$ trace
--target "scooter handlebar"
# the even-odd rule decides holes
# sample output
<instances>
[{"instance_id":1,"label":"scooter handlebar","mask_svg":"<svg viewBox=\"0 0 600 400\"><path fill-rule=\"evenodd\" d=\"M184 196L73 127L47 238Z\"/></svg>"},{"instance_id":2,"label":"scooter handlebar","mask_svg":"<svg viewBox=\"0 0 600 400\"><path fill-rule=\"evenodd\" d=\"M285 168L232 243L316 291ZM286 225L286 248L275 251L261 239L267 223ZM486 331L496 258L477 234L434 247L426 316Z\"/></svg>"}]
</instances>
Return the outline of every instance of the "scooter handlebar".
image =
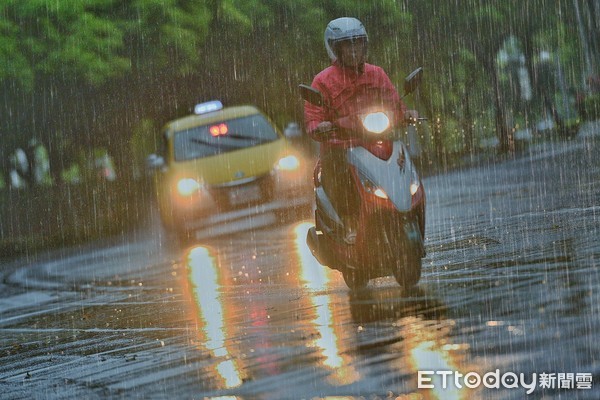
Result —
<instances>
[{"instance_id":1,"label":"scooter handlebar","mask_svg":"<svg viewBox=\"0 0 600 400\"><path fill-rule=\"evenodd\" d=\"M319 142L323 142L329 140L338 130L337 126L336 128L334 125L331 129L324 130L320 130L318 129L313 132L313 139Z\"/></svg>"}]
</instances>

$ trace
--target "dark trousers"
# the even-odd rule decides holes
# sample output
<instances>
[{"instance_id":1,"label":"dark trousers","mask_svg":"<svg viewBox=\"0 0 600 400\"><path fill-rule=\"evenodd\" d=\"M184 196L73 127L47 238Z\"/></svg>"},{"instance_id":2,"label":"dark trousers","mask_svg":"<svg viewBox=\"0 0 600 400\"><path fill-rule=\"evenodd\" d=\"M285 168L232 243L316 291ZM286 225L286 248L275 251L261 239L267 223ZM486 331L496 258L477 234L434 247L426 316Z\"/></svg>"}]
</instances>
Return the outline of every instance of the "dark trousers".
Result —
<instances>
[{"instance_id":1,"label":"dark trousers","mask_svg":"<svg viewBox=\"0 0 600 400\"><path fill-rule=\"evenodd\" d=\"M359 196L356 188L356 184L352 175L346 159L346 149L332 149L325 154L321 156L321 182L333 206L344 224L357 215L360 204Z\"/></svg>"}]
</instances>

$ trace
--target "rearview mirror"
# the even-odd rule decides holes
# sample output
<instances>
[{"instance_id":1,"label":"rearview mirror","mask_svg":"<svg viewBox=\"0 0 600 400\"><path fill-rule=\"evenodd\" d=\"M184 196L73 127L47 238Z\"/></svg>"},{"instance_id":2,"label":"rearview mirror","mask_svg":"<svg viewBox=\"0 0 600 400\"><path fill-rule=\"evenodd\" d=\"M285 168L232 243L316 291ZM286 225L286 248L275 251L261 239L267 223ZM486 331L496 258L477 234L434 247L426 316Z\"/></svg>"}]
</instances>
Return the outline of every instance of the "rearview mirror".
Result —
<instances>
[{"instance_id":1,"label":"rearview mirror","mask_svg":"<svg viewBox=\"0 0 600 400\"><path fill-rule=\"evenodd\" d=\"M289 122L291 123L288 123L284 130L284 136L291 139L294 138L301 137L302 135L302 131L298 123L294 122Z\"/></svg>"},{"instance_id":2,"label":"rearview mirror","mask_svg":"<svg viewBox=\"0 0 600 400\"><path fill-rule=\"evenodd\" d=\"M324 104L323 96L318 90L310 86L303 84L299 85L301 95L304 100L316 106L322 107Z\"/></svg>"},{"instance_id":3,"label":"rearview mirror","mask_svg":"<svg viewBox=\"0 0 600 400\"><path fill-rule=\"evenodd\" d=\"M146 168L149 170L155 170L163 167L165 164L163 157L159 156L155 154L150 154L146 159Z\"/></svg>"},{"instance_id":4,"label":"rearview mirror","mask_svg":"<svg viewBox=\"0 0 600 400\"><path fill-rule=\"evenodd\" d=\"M415 91L420 84L422 77L423 72L423 68L419 67L412 72L405 78L404 87L404 96L405 96Z\"/></svg>"}]
</instances>

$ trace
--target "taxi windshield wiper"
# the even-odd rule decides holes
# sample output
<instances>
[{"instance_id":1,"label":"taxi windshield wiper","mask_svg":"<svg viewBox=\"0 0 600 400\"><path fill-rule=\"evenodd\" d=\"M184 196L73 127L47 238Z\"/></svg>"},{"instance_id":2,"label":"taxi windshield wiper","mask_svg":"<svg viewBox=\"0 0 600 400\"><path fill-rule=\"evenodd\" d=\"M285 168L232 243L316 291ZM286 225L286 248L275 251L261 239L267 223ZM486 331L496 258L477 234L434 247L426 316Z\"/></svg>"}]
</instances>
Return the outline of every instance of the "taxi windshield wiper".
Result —
<instances>
[{"instance_id":1,"label":"taxi windshield wiper","mask_svg":"<svg viewBox=\"0 0 600 400\"><path fill-rule=\"evenodd\" d=\"M273 140L269 138L259 137L255 137L257 136L252 137L235 134L230 133L226 135L226 137L230 137L236 139L241 139L252 140L254 144L260 144L272 141Z\"/></svg>"},{"instance_id":2,"label":"taxi windshield wiper","mask_svg":"<svg viewBox=\"0 0 600 400\"><path fill-rule=\"evenodd\" d=\"M222 138L229 139L233 139L237 141L245 141L249 142L253 144L261 144L270 140L258 137L251 137L243 135L229 133ZM189 140L195 143L209 145L214 145L215 142L198 137L190 137ZM224 143L220 143L221 146L230 147L239 147L239 142L238 144L230 143L231 144Z\"/></svg>"},{"instance_id":3,"label":"taxi windshield wiper","mask_svg":"<svg viewBox=\"0 0 600 400\"><path fill-rule=\"evenodd\" d=\"M248 147L248 145L256 145L257 143L248 140L253 138L239 136L236 140L230 143L222 142L217 142L195 137L189 138L190 142L202 145L213 147L228 148L232 149ZM233 136L227 135L228 138ZM241 142L245 139L245 143ZM233 138L235 139L235 135Z\"/></svg>"},{"instance_id":4,"label":"taxi windshield wiper","mask_svg":"<svg viewBox=\"0 0 600 400\"><path fill-rule=\"evenodd\" d=\"M214 144L209 141L204 140L200 138L194 137L190 137L188 140L191 142L199 144L207 145L211 145Z\"/></svg>"}]
</instances>

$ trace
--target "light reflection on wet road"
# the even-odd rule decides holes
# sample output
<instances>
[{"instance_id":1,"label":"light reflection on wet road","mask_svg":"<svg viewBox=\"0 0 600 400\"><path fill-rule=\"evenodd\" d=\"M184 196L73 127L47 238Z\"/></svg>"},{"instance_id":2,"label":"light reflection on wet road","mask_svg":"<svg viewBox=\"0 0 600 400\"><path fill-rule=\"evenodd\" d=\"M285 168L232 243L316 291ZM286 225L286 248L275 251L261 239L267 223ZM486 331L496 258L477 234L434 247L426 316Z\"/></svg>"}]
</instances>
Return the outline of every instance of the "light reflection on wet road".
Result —
<instances>
[{"instance_id":1,"label":"light reflection on wet road","mask_svg":"<svg viewBox=\"0 0 600 400\"><path fill-rule=\"evenodd\" d=\"M75 397L269 399L335 398L486 399L525 398L525 389L443 388L440 376L432 381L433 389L417 389L418 370L488 373L494 371L524 373L531 381L531 373L589 373L593 378L592 389L536 389L531 398L600 398L600 349L597 343L600 327L598 258L599 254L600 169L597 138L586 138L556 147L536 148L529 156L427 179L428 201L427 251L421 283L409 292L399 288L392 277L371 281L366 291L350 293L339 273L319 266L304 244L310 220L301 218L180 248L157 236L70 251L51 258L8 267L0 305L0 391L12 398L64 398Z\"/></svg>"},{"instance_id":2,"label":"light reflection on wet road","mask_svg":"<svg viewBox=\"0 0 600 400\"><path fill-rule=\"evenodd\" d=\"M419 287L406 293L397 286L393 278L377 280L367 292L349 293L338 272L321 267L312 256L305 243L306 232L311 225L307 220L276 231L278 240L273 240L273 230L255 231L253 241L244 246L243 241L230 243L225 249L200 245L187 250L186 259L192 285L191 298L197 303L199 340L205 350L211 353L212 363L201 372L207 396L283 398L307 398L344 395L403 393L401 387L410 393L416 385L417 370L432 367L466 371L465 356L466 345L448 342L455 322L445 318L446 307ZM241 257L253 248L260 249L259 242L271 247L265 256L277 255L280 265L271 268L259 257ZM445 390L443 398L462 398L458 390Z\"/></svg>"}]
</instances>

